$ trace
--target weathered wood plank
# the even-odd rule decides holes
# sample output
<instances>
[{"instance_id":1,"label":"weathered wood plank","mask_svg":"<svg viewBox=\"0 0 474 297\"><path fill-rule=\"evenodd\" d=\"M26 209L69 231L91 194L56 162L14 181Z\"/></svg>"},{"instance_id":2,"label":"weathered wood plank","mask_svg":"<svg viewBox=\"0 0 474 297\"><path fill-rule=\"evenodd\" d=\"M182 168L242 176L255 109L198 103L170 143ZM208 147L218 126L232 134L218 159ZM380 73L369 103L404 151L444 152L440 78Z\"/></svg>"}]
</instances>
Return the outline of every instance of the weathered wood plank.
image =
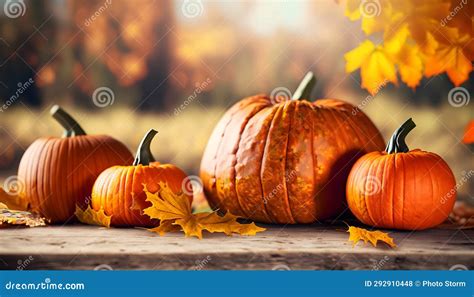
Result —
<instances>
[{"instance_id":1,"label":"weathered wood plank","mask_svg":"<svg viewBox=\"0 0 474 297\"><path fill-rule=\"evenodd\" d=\"M145 230L133 229L108 229L91 226L76 225L61 227L57 226L41 228L7 229L0 230L0 269L93 269L102 264L108 265L114 269L306 269L448 269L457 263L474 269L474 230L430 230L418 232L391 232L398 246L393 250L383 246L376 248L361 243L353 249L344 227L312 226L266 226L268 230L253 237L234 236L230 237L220 234L205 234L205 239L185 238L179 233L171 234L161 237Z\"/></svg>"}]
</instances>

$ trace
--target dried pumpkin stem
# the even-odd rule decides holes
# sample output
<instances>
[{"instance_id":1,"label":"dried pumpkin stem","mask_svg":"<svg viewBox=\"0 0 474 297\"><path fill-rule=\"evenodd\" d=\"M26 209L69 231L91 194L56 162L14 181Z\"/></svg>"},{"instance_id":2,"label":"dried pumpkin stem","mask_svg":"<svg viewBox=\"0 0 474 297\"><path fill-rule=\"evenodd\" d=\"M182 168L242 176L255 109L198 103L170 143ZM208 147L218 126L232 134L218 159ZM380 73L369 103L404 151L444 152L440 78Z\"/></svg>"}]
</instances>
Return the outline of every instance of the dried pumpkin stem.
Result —
<instances>
[{"instance_id":1,"label":"dried pumpkin stem","mask_svg":"<svg viewBox=\"0 0 474 297\"><path fill-rule=\"evenodd\" d=\"M85 131L82 128L78 123L77 121L73 119L70 115L59 106L55 105L51 108L50 113L55 120L58 121L65 130L64 132L64 136L67 137L83 135L86 135Z\"/></svg>"},{"instance_id":2,"label":"dried pumpkin stem","mask_svg":"<svg viewBox=\"0 0 474 297\"><path fill-rule=\"evenodd\" d=\"M412 129L416 127L416 125L410 117L409 119L402 124L393 134L386 148L386 152L390 154L395 153L406 152L404 153L409 152L409 149L405 141L405 139L408 134Z\"/></svg>"},{"instance_id":3,"label":"dried pumpkin stem","mask_svg":"<svg viewBox=\"0 0 474 297\"><path fill-rule=\"evenodd\" d=\"M154 129L150 129L146 134L139 145L134 162L133 163L134 166L141 164L142 165L149 165L149 163L154 162L155 162L155 160L151 152L150 146L151 142L154 137L158 132Z\"/></svg>"},{"instance_id":4,"label":"dried pumpkin stem","mask_svg":"<svg viewBox=\"0 0 474 297\"><path fill-rule=\"evenodd\" d=\"M292 100L298 100L305 99L309 100L312 92L316 84L316 79L313 73L314 72L309 71L305 76L298 87L294 93L292 97Z\"/></svg>"}]
</instances>

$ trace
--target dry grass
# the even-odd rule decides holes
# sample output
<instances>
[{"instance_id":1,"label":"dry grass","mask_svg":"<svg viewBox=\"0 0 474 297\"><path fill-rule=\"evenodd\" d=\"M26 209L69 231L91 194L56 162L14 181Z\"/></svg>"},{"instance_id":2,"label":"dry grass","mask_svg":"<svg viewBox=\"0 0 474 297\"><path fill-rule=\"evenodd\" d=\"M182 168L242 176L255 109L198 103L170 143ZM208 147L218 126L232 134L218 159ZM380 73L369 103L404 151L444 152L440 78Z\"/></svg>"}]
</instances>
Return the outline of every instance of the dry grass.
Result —
<instances>
[{"instance_id":1,"label":"dry grass","mask_svg":"<svg viewBox=\"0 0 474 297\"><path fill-rule=\"evenodd\" d=\"M162 162L173 162L182 168L189 174L197 174L202 153L213 128L224 112L224 108L207 108L196 102L175 116L172 111L167 114L144 113L130 112L128 108L114 106L92 111L81 110L70 106L63 106L77 118L87 132L98 134L109 134L122 141L133 151L146 131L152 127L160 131L152 145L156 159ZM460 142L466 125L472 115L472 108L468 106L457 108L451 106L447 103L437 108L427 106L417 107L405 104L394 98L380 95L368 103L363 109L373 120L380 129L386 140L394 130L409 117L413 118L417 125L408 138L409 148L418 148L438 153L449 163L458 181L468 171L474 168L472 153L467 146ZM13 149L20 151L25 148L37 137L49 135L61 135L62 129L50 118L47 107L42 112L32 111L24 106L4 111L0 118L1 155L7 155ZM458 191L473 198L473 180L469 180L468 184L460 187ZM17 160L5 170L4 176L16 171Z\"/></svg>"}]
</instances>

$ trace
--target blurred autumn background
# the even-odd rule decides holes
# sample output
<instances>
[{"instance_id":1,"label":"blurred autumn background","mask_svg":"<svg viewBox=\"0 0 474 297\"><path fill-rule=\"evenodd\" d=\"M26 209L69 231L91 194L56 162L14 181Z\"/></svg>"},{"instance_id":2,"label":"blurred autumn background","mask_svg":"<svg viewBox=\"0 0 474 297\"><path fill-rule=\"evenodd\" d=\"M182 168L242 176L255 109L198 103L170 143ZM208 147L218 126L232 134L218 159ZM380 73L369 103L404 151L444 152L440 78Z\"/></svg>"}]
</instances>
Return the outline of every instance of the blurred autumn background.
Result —
<instances>
[{"instance_id":1,"label":"blurred autumn background","mask_svg":"<svg viewBox=\"0 0 474 297\"><path fill-rule=\"evenodd\" d=\"M395 128L411 116L418 125L408 138L409 146L435 152L446 158L459 182L474 168L473 147L461 142L467 125L474 115L474 103L470 101L474 84L472 71L473 41L473 5L467 1L331 1L196 1L108 0L68 1L48 0L38 1L0 0L0 96L3 106L0 111L0 175L2 179L15 174L21 155L31 142L38 137L62 134L61 127L49 117L49 108L54 104L60 104L74 116L88 133L112 135L125 143L133 152L146 129L154 128L160 131L152 147L158 161L175 163L190 174L197 174L202 153L213 127L226 109L241 98L258 93L295 89L299 81L309 69L319 78L314 98L330 97L343 99L356 105L371 117L387 140ZM460 183L458 190L465 199L474 202L474 178ZM374 3L375 14L362 5Z\"/></svg>"}]
</instances>

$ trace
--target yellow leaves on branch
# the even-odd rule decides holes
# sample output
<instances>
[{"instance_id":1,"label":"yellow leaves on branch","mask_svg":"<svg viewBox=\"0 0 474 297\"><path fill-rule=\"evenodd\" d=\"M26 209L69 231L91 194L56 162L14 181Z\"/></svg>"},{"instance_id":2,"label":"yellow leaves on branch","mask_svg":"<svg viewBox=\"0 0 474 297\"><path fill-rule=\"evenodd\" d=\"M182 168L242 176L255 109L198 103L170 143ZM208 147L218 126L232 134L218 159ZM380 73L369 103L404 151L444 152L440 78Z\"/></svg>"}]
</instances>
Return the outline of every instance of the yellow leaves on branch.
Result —
<instances>
[{"instance_id":1,"label":"yellow leaves on branch","mask_svg":"<svg viewBox=\"0 0 474 297\"><path fill-rule=\"evenodd\" d=\"M349 226L348 230L349 236L349 241L352 241L354 247L362 239L365 243L369 242L375 247L377 246L377 242L380 241L385 243L391 247L391 248L395 248L396 246L393 239L387 233L379 231L369 231L365 229L352 226Z\"/></svg>"},{"instance_id":2,"label":"yellow leaves on branch","mask_svg":"<svg viewBox=\"0 0 474 297\"><path fill-rule=\"evenodd\" d=\"M76 208L75 215L79 221L85 224L91 225L104 226L108 228L110 227L111 217L113 216L107 216L102 208L98 211L96 211L89 206L91 205L88 205L86 210L84 210L80 207L76 205Z\"/></svg>"},{"instance_id":3,"label":"yellow leaves on branch","mask_svg":"<svg viewBox=\"0 0 474 297\"><path fill-rule=\"evenodd\" d=\"M150 193L144 184L144 191L147 197L147 201L152 203L151 207L144 209L144 213L154 219L160 219L160 226L148 230L163 235L169 232L173 232L182 230L186 236L194 236L201 239L203 230L213 233L220 232L230 236L234 233L244 235L254 235L258 232L266 230L257 226L253 223L249 224L241 224L237 221L237 217L227 212L224 216L220 216L215 212L192 214L191 202L184 193L174 193L165 183L161 183L160 190L156 193Z\"/></svg>"},{"instance_id":4,"label":"yellow leaves on branch","mask_svg":"<svg viewBox=\"0 0 474 297\"><path fill-rule=\"evenodd\" d=\"M379 38L382 42L374 42L368 39L345 55L346 65L346 72L361 71L361 86L374 95L388 82L398 85L398 74L403 82L413 89L418 86L423 76L429 77L446 72L451 81L458 86L467 80L472 69L472 62L474 58L474 36L473 29L474 1L435 0L431 1L393 0L346 0L345 13L350 20L361 20L361 27L366 35Z\"/></svg>"}]
</instances>

